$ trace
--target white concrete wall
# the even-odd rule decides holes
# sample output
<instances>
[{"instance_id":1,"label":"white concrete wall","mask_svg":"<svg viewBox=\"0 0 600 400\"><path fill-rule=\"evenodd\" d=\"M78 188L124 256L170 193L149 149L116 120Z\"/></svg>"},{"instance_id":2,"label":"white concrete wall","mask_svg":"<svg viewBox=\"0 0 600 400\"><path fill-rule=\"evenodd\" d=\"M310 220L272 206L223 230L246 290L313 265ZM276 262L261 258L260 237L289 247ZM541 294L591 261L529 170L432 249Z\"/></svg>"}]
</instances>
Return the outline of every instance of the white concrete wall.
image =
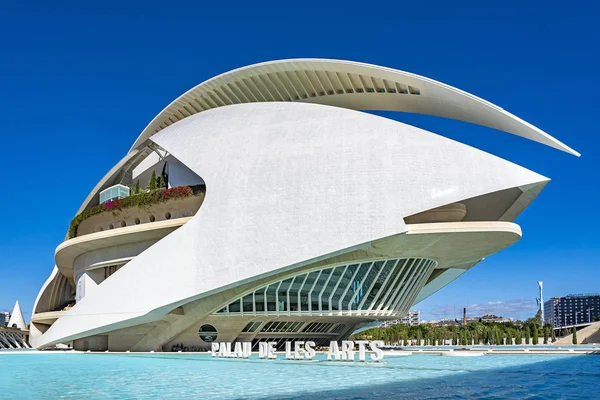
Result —
<instances>
[{"instance_id":1,"label":"white concrete wall","mask_svg":"<svg viewBox=\"0 0 600 400\"><path fill-rule=\"evenodd\" d=\"M41 344L49 344L160 319L172 308L253 279L260 275L272 274L331 255L340 253L377 239L405 232L403 217L468 198L505 189L543 182L547 179L526 169L481 151L411 126L369 114L332 107L298 103L259 103L222 107L192 116L161 131L152 139L205 180L207 187L206 200L191 221L146 250L99 287L93 296L88 295L53 325L42 337Z\"/></svg>"}]
</instances>

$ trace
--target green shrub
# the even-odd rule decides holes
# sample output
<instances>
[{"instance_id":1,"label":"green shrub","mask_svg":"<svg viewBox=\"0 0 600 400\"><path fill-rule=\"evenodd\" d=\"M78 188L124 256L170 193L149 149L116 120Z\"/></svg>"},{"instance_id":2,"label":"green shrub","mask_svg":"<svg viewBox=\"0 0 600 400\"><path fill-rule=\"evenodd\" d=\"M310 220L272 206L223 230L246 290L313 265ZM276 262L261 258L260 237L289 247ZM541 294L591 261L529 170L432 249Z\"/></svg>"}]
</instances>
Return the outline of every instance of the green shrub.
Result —
<instances>
[{"instance_id":1,"label":"green shrub","mask_svg":"<svg viewBox=\"0 0 600 400\"><path fill-rule=\"evenodd\" d=\"M135 194L139 194L140 192L140 185L139 178L136 182L135 189L134 187L134 192Z\"/></svg>"},{"instance_id":2,"label":"green shrub","mask_svg":"<svg viewBox=\"0 0 600 400\"><path fill-rule=\"evenodd\" d=\"M577 330L575 326L573 328L573 335L572 342L575 346L576 345L578 344L577 335Z\"/></svg>"},{"instance_id":3,"label":"green shrub","mask_svg":"<svg viewBox=\"0 0 600 400\"><path fill-rule=\"evenodd\" d=\"M153 171L147 187L147 189L149 189L151 191L156 189L156 182L157 184L156 177L156 173L157 172Z\"/></svg>"}]
</instances>

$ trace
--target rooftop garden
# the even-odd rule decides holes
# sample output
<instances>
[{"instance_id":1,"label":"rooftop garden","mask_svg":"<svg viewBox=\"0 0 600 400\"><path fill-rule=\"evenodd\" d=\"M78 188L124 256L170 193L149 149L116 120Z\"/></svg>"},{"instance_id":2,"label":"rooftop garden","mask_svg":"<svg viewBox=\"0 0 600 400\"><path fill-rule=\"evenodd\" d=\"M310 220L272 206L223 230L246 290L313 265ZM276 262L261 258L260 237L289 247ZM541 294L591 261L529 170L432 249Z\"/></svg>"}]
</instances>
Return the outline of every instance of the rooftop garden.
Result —
<instances>
[{"instance_id":1,"label":"rooftop garden","mask_svg":"<svg viewBox=\"0 0 600 400\"><path fill-rule=\"evenodd\" d=\"M153 205L166 202L175 199L181 199L205 193L205 185L186 186L182 186L166 189L157 189L154 187L149 188L148 191L140 193L138 184L133 192L137 193L124 198L106 202L90 208L77 215L71 222L68 233L68 239L76 238L78 227L81 222L93 216L108 212L112 213L116 216L120 211L131 208L146 209Z\"/></svg>"}]
</instances>

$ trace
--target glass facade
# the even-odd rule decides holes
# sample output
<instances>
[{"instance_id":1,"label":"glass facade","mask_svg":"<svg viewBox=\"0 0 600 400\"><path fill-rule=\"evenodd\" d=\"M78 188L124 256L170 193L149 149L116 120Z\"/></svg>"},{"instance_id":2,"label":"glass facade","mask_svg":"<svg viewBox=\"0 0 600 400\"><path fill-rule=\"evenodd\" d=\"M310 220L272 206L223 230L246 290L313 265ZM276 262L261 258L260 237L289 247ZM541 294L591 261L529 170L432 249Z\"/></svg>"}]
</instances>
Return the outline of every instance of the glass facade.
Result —
<instances>
[{"instance_id":1,"label":"glass facade","mask_svg":"<svg viewBox=\"0 0 600 400\"><path fill-rule=\"evenodd\" d=\"M581 324L590 323L600 316L600 294L580 294L576 295L570 295L563 297L554 297L544 303L545 322L552 324L553 328L564 327L568 327Z\"/></svg>"},{"instance_id":2,"label":"glass facade","mask_svg":"<svg viewBox=\"0 0 600 400\"><path fill-rule=\"evenodd\" d=\"M218 315L237 314L266 315L391 315L404 314L413 302L433 270L437 266L437 262L427 259L408 258L410 259L391 259L375 260L330 267L290 277L273 283L237 299L216 313Z\"/></svg>"},{"instance_id":3,"label":"glass facade","mask_svg":"<svg viewBox=\"0 0 600 400\"><path fill-rule=\"evenodd\" d=\"M99 200L101 204L110 201L127 197L130 195L130 191L129 187L122 185L118 184L108 188L100 192L100 200Z\"/></svg>"}]
</instances>

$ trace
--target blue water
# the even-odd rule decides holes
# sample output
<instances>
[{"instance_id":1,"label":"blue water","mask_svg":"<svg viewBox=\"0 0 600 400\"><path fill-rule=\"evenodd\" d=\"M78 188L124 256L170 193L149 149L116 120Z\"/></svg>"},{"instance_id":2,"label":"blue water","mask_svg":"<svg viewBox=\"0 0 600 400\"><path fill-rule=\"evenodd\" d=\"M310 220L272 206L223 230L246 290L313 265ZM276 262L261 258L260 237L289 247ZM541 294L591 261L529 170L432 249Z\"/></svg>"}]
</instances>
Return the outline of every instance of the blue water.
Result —
<instances>
[{"instance_id":1,"label":"blue water","mask_svg":"<svg viewBox=\"0 0 600 400\"><path fill-rule=\"evenodd\" d=\"M600 398L600 355L488 355L481 357L444 357L436 355L386 356L381 364L372 364L270 360L244 360L216 359L203 355L169 354L137 355L62 353L0 354L0 399L229 399L367 399L376 398L455 399L470 398L517 399L528 398L551 399L587 399Z\"/></svg>"},{"instance_id":2,"label":"blue water","mask_svg":"<svg viewBox=\"0 0 600 400\"><path fill-rule=\"evenodd\" d=\"M486 350L490 349L505 350L518 350L529 349L533 351L544 350L563 350L568 349L587 350L600 351L600 345L594 344L590 344L586 345L564 345L560 346L550 345L537 345L533 346L517 345L504 345L500 346L488 345L457 345L447 346L449 345L441 346L385 346L384 349L398 349L414 351L415 349L438 350L458 349L467 348L475 350Z\"/></svg>"}]
</instances>

